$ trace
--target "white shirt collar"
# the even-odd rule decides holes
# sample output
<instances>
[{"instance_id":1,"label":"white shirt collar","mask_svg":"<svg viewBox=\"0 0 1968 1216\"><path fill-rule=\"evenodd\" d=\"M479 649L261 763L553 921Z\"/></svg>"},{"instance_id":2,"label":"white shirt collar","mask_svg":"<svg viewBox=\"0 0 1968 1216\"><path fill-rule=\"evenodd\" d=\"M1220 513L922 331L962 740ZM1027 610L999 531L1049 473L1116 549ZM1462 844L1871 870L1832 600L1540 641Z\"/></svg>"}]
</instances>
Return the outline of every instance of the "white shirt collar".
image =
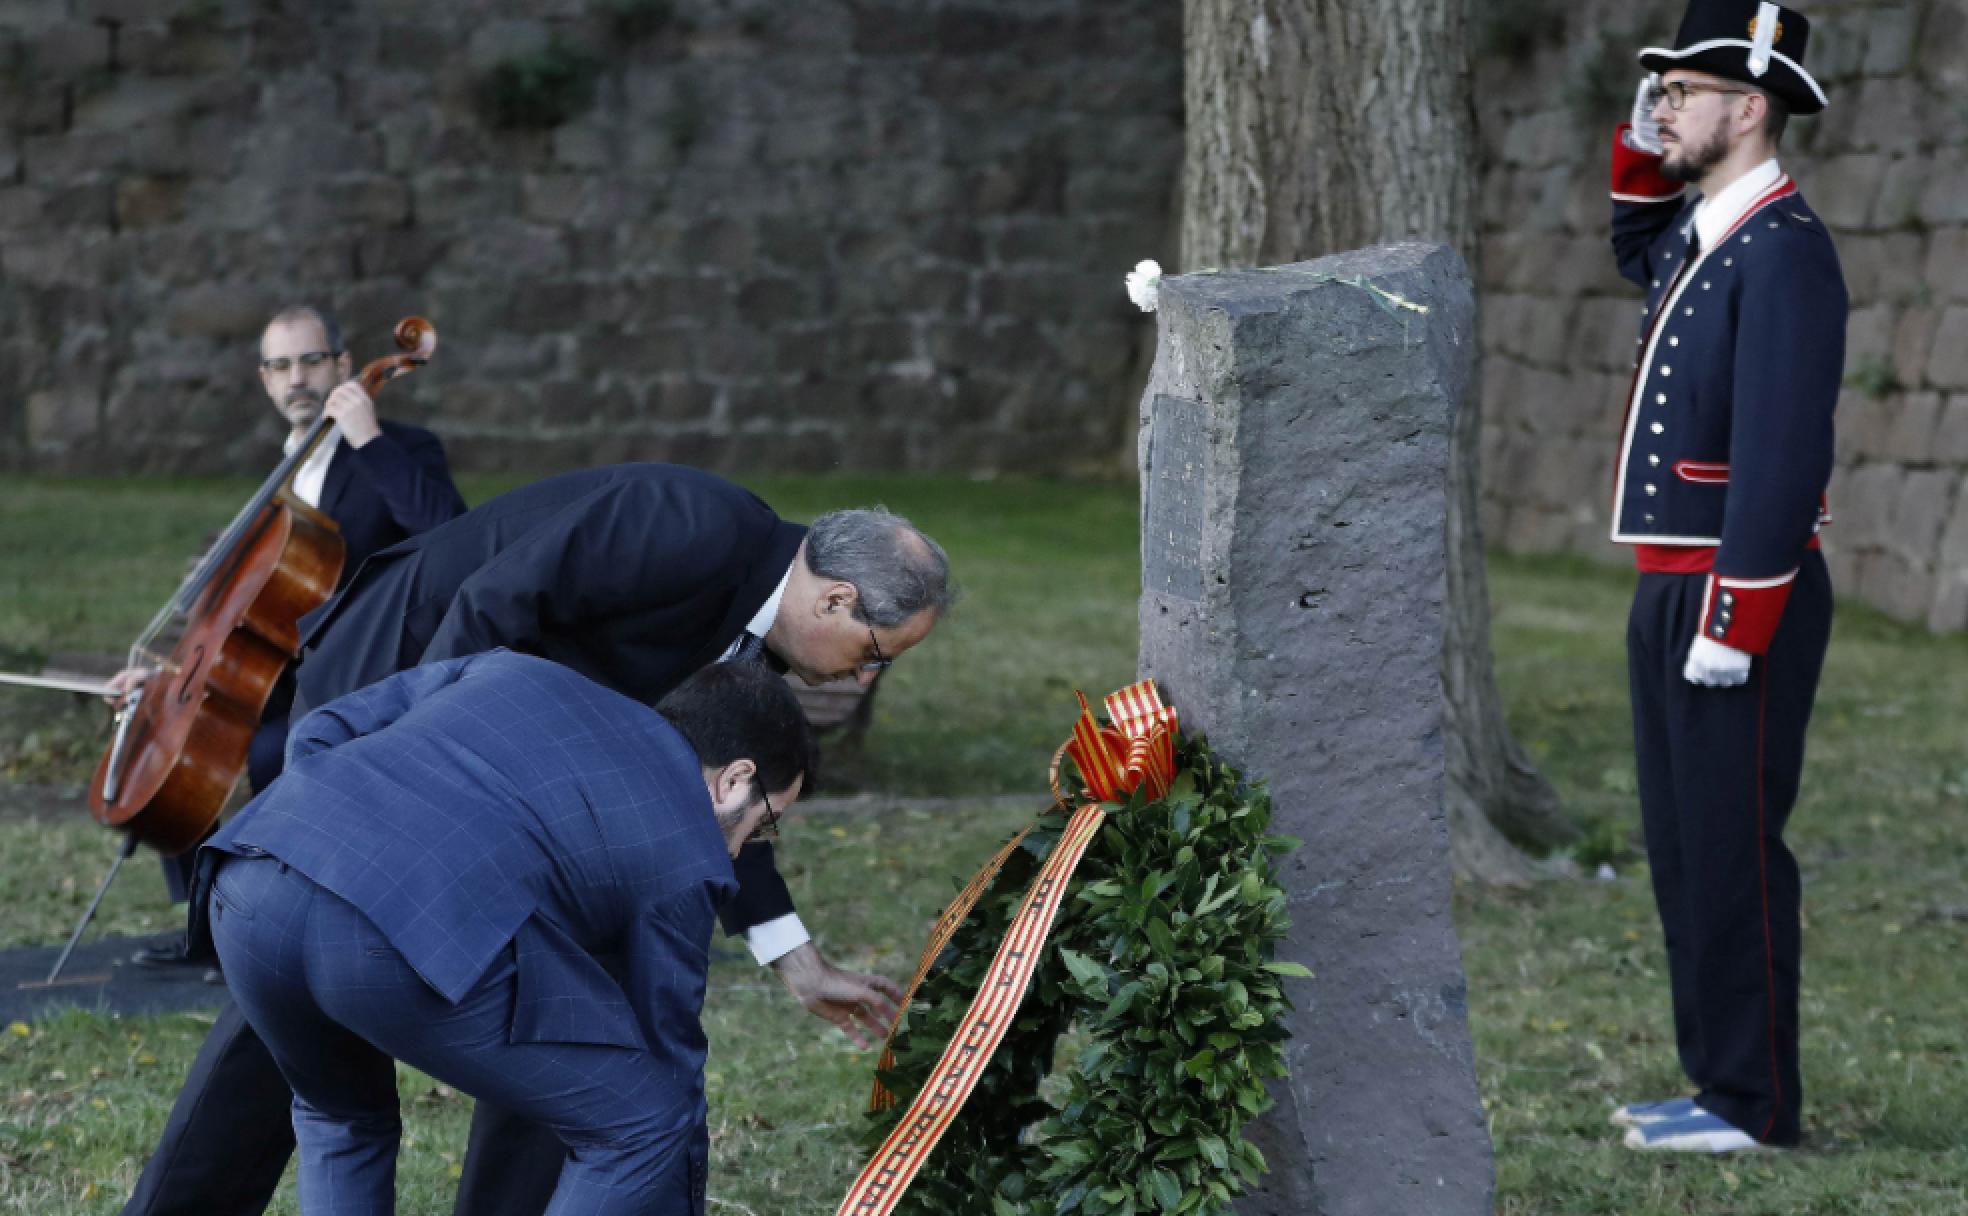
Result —
<instances>
[{"instance_id":1,"label":"white shirt collar","mask_svg":"<svg viewBox=\"0 0 1968 1216\"><path fill-rule=\"evenodd\" d=\"M1693 221L1703 250L1713 249L1745 214L1752 204L1781 179L1782 172L1776 159L1771 158L1747 172L1711 198L1703 198L1695 207Z\"/></svg>"},{"instance_id":2,"label":"white shirt collar","mask_svg":"<svg viewBox=\"0 0 1968 1216\"><path fill-rule=\"evenodd\" d=\"M775 620L788 585L793 567L789 564L788 568L777 585L747 625L744 631L763 640L766 636Z\"/></svg>"}]
</instances>

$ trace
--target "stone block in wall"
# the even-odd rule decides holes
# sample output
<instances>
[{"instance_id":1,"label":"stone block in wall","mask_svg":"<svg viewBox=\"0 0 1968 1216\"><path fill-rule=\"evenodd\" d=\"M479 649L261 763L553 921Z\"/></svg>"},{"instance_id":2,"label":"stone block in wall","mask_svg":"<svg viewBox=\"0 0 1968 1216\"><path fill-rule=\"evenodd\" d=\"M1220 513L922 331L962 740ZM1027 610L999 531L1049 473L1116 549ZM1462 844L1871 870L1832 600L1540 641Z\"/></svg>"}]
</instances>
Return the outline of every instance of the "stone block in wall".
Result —
<instances>
[{"instance_id":1,"label":"stone block in wall","mask_svg":"<svg viewBox=\"0 0 1968 1216\"><path fill-rule=\"evenodd\" d=\"M31 447L68 445L91 438L98 430L101 401L100 380L95 377L71 377L54 386L27 393L25 415L25 439Z\"/></svg>"},{"instance_id":2,"label":"stone block in wall","mask_svg":"<svg viewBox=\"0 0 1968 1216\"><path fill-rule=\"evenodd\" d=\"M1936 230L1929 235L1926 259L1921 278L1922 283L1936 300L1951 302L1968 302L1968 227L1955 226Z\"/></svg>"},{"instance_id":3,"label":"stone block in wall","mask_svg":"<svg viewBox=\"0 0 1968 1216\"><path fill-rule=\"evenodd\" d=\"M117 31L115 45L117 68L142 74L193 75L234 71L248 56L251 40L242 28L186 28L165 20L126 22Z\"/></svg>"},{"instance_id":4,"label":"stone block in wall","mask_svg":"<svg viewBox=\"0 0 1968 1216\"><path fill-rule=\"evenodd\" d=\"M1962 475L1957 469L1919 469L1908 472L1893 505L1889 521L1889 538L1883 547L1913 565L1927 565L1934 561L1955 495L1954 491Z\"/></svg>"},{"instance_id":5,"label":"stone block in wall","mask_svg":"<svg viewBox=\"0 0 1968 1216\"><path fill-rule=\"evenodd\" d=\"M1936 426L1932 444L1931 459L1937 463L1968 466L1968 395L1958 394L1946 400Z\"/></svg>"},{"instance_id":6,"label":"stone block in wall","mask_svg":"<svg viewBox=\"0 0 1968 1216\"><path fill-rule=\"evenodd\" d=\"M1854 96L1840 99L1841 104L1854 106L1856 114L1851 134L1852 148L1863 151L1913 152L1922 146L1928 125L1927 116L1934 108L1932 100L1919 82L1905 77L1881 77L1867 80Z\"/></svg>"},{"instance_id":7,"label":"stone block in wall","mask_svg":"<svg viewBox=\"0 0 1968 1216\"><path fill-rule=\"evenodd\" d=\"M66 21L35 31L23 31L15 45L16 80L23 85L59 87L85 75L103 71L110 66L110 36L107 27L91 22ZM9 21L6 28L19 29Z\"/></svg>"},{"instance_id":8,"label":"stone block in wall","mask_svg":"<svg viewBox=\"0 0 1968 1216\"><path fill-rule=\"evenodd\" d=\"M1890 162L1881 178L1868 223L1871 229L1890 230L1907 226L1919 221L1921 195L1932 169L1932 160L1922 155L1897 156Z\"/></svg>"},{"instance_id":9,"label":"stone block in wall","mask_svg":"<svg viewBox=\"0 0 1968 1216\"><path fill-rule=\"evenodd\" d=\"M1875 460L1883 459L1897 409L1897 398L1886 396L1873 396L1848 387L1840 393L1834 417L1840 457Z\"/></svg>"},{"instance_id":10,"label":"stone block in wall","mask_svg":"<svg viewBox=\"0 0 1968 1216\"><path fill-rule=\"evenodd\" d=\"M1968 167L1950 159L1933 163L1919 206L1919 220L1929 227L1968 223Z\"/></svg>"},{"instance_id":11,"label":"stone block in wall","mask_svg":"<svg viewBox=\"0 0 1968 1216\"><path fill-rule=\"evenodd\" d=\"M1916 54L1918 71L1945 95L1959 97L1963 89L1968 87L1968 8L1959 0L1940 0L1931 7L1921 30Z\"/></svg>"},{"instance_id":12,"label":"stone block in wall","mask_svg":"<svg viewBox=\"0 0 1968 1216\"><path fill-rule=\"evenodd\" d=\"M1837 157L1819 166L1810 178L1808 194L1812 207L1836 233L1863 231L1868 224L1888 161L1886 157L1877 153L1866 152Z\"/></svg>"},{"instance_id":13,"label":"stone block in wall","mask_svg":"<svg viewBox=\"0 0 1968 1216\"><path fill-rule=\"evenodd\" d=\"M648 327L631 331L616 327L600 327L585 331L579 336L576 362L581 372L591 376L610 375L627 376L692 373L698 366L701 331L689 326L665 325Z\"/></svg>"},{"instance_id":14,"label":"stone block in wall","mask_svg":"<svg viewBox=\"0 0 1968 1216\"><path fill-rule=\"evenodd\" d=\"M1898 76L1905 73L1913 61L1919 22L1919 12L1913 4L1871 8L1866 11L1868 38L1862 70L1870 76Z\"/></svg>"},{"instance_id":15,"label":"stone block in wall","mask_svg":"<svg viewBox=\"0 0 1968 1216\"><path fill-rule=\"evenodd\" d=\"M1848 315L1845 360L1847 372L1866 363L1887 360L1891 354L1898 310L1890 304L1875 304L1865 307L1855 307Z\"/></svg>"},{"instance_id":16,"label":"stone block in wall","mask_svg":"<svg viewBox=\"0 0 1968 1216\"><path fill-rule=\"evenodd\" d=\"M119 180L114 187L114 213L118 227L126 229L148 227L176 223L185 215L186 178L178 177L133 176Z\"/></svg>"},{"instance_id":17,"label":"stone block in wall","mask_svg":"<svg viewBox=\"0 0 1968 1216\"><path fill-rule=\"evenodd\" d=\"M1925 383L1931 387L1949 390L1968 390L1968 306L1951 306L1945 312L1939 325L1924 378Z\"/></svg>"},{"instance_id":18,"label":"stone block in wall","mask_svg":"<svg viewBox=\"0 0 1968 1216\"><path fill-rule=\"evenodd\" d=\"M1891 361L1897 383L1908 388L1916 388L1924 384L1924 376L1941 315L1940 309L1915 306L1902 311L1894 328Z\"/></svg>"},{"instance_id":19,"label":"stone block in wall","mask_svg":"<svg viewBox=\"0 0 1968 1216\"><path fill-rule=\"evenodd\" d=\"M128 243L112 237L104 230L81 229L77 230L56 230L35 241L11 240L0 246L0 272L10 287L68 287L86 291L98 289L122 261L122 251Z\"/></svg>"},{"instance_id":20,"label":"stone block in wall","mask_svg":"<svg viewBox=\"0 0 1968 1216\"><path fill-rule=\"evenodd\" d=\"M1934 459L1933 444L1945 399L1937 392L1916 392L1900 395L1881 453L1887 459L1913 465L1931 464Z\"/></svg>"},{"instance_id":21,"label":"stone block in wall","mask_svg":"<svg viewBox=\"0 0 1968 1216\"><path fill-rule=\"evenodd\" d=\"M1968 480L1957 489L1950 518L1943 532L1935 562L1937 577L1934 598L1929 610L1928 625L1935 629L1955 629L1968 627Z\"/></svg>"},{"instance_id":22,"label":"stone block in wall","mask_svg":"<svg viewBox=\"0 0 1968 1216\"><path fill-rule=\"evenodd\" d=\"M1921 270L1925 256L1925 237L1917 231L1869 235L1837 233L1837 251L1851 300L1858 306L1885 301L1898 301L1916 298L1920 292Z\"/></svg>"},{"instance_id":23,"label":"stone block in wall","mask_svg":"<svg viewBox=\"0 0 1968 1216\"><path fill-rule=\"evenodd\" d=\"M1867 13L1849 11L1813 12L1813 25L1809 45L1809 65L1814 76L1824 85L1850 82L1862 72L1866 59L1870 24ZM1832 110L1840 108L1834 104Z\"/></svg>"},{"instance_id":24,"label":"stone block in wall","mask_svg":"<svg viewBox=\"0 0 1968 1216\"><path fill-rule=\"evenodd\" d=\"M1859 560L1856 587L1862 589L1865 600L1892 618L1904 622L1925 621L1932 607L1936 584L1933 570L1923 563L1914 562L1893 553L1876 551L1863 554Z\"/></svg>"},{"instance_id":25,"label":"stone block in wall","mask_svg":"<svg viewBox=\"0 0 1968 1216\"><path fill-rule=\"evenodd\" d=\"M1887 463L1871 462L1847 466L1835 475L1828 493L1838 533L1844 543L1859 549L1870 549L1887 543L1890 538L1890 521L1906 474L1897 467Z\"/></svg>"}]
</instances>

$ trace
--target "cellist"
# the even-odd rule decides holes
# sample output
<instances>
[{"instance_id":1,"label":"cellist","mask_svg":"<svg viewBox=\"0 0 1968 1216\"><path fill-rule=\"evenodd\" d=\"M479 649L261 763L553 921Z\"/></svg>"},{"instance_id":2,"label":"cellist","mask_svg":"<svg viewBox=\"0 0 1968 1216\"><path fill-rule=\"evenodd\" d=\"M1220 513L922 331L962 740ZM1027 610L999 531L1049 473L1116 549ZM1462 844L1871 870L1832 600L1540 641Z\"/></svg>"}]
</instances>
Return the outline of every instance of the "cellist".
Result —
<instances>
[{"instance_id":1,"label":"cellist","mask_svg":"<svg viewBox=\"0 0 1968 1216\"><path fill-rule=\"evenodd\" d=\"M269 321L259 340L259 383L288 428L283 451L293 454L310 428L324 415L334 420L340 436L323 441L292 478L292 492L304 502L325 512L339 526L345 553L340 579L344 584L370 554L460 515L466 507L452 480L440 440L428 430L379 418L372 398L352 376L352 358L344 347L341 327L331 311L313 304L280 309ZM262 789L279 773L293 694L291 673L277 684L250 745L248 779L253 792ZM137 950L133 962L148 967L188 966L181 936ZM183 902L195 849L161 861L173 902ZM117 683L129 684L127 672Z\"/></svg>"}]
</instances>

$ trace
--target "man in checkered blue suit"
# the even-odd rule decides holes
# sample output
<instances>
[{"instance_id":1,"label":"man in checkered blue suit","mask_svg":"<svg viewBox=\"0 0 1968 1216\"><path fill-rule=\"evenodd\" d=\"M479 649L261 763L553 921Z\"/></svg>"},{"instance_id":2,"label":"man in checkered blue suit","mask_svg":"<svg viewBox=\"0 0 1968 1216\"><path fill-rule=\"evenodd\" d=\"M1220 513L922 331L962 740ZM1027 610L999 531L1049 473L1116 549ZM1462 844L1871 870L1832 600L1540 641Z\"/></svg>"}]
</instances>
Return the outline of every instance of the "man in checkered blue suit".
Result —
<instances>
[{"instance_id":1,"label":"man in checkered blue suit","mask_svg":"<svg viewBox=\"0 0 1968 1216\"><path fill-rule=\"evenodd\" d=\"M707 1165L701 1012L715 912L737 888L731 858L797 798L814 758L811 731L789 686L762 665L721 663L698 672L652 709L550 661L502 650L414 668L323 706L295 726L286 772L207 844L200 862L206 920L235 997L291 1085L303 1213L392 1213L398 1122L394 1058L551 1128L568 1150L549 1213L702 1213Z\"/></svg>"}]
</instances>

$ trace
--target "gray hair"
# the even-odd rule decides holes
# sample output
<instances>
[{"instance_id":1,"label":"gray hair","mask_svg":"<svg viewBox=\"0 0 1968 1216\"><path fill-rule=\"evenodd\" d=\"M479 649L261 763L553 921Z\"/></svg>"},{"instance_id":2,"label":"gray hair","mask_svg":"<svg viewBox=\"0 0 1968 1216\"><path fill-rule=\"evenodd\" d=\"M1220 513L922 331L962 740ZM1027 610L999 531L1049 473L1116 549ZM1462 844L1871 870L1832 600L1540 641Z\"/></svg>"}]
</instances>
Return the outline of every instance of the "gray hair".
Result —
<instances>
[{"instance_id":1,"label":"gray hair","mask_svg":"<svg viewBox=\"0 0 1968 1216\"><path fill-rule=\"evenodd\" d=\"M318 323L323 330L330 353L336 355L344 353L343 334L339 321L329 309L310 304L296 304L280 309L268 322L262 334L275 324L300 322L312 320Z\"/></svg>"},{"instance_id":2,"label":"gray hair","mask_svg":"<svg viewBox=\"0 0 1968 1216\"><path fill-rule=\"evenodd\" d=\"M880 506L870 509L839 510L822 516L813 523L806 538L806 565L818 578L850 582L858 592L854 616L871 625L892 629L926 610L944 611L954 602L955 592L950 583L947 556L941 547L904 518Z\"/></svg>"}]
</instances>

